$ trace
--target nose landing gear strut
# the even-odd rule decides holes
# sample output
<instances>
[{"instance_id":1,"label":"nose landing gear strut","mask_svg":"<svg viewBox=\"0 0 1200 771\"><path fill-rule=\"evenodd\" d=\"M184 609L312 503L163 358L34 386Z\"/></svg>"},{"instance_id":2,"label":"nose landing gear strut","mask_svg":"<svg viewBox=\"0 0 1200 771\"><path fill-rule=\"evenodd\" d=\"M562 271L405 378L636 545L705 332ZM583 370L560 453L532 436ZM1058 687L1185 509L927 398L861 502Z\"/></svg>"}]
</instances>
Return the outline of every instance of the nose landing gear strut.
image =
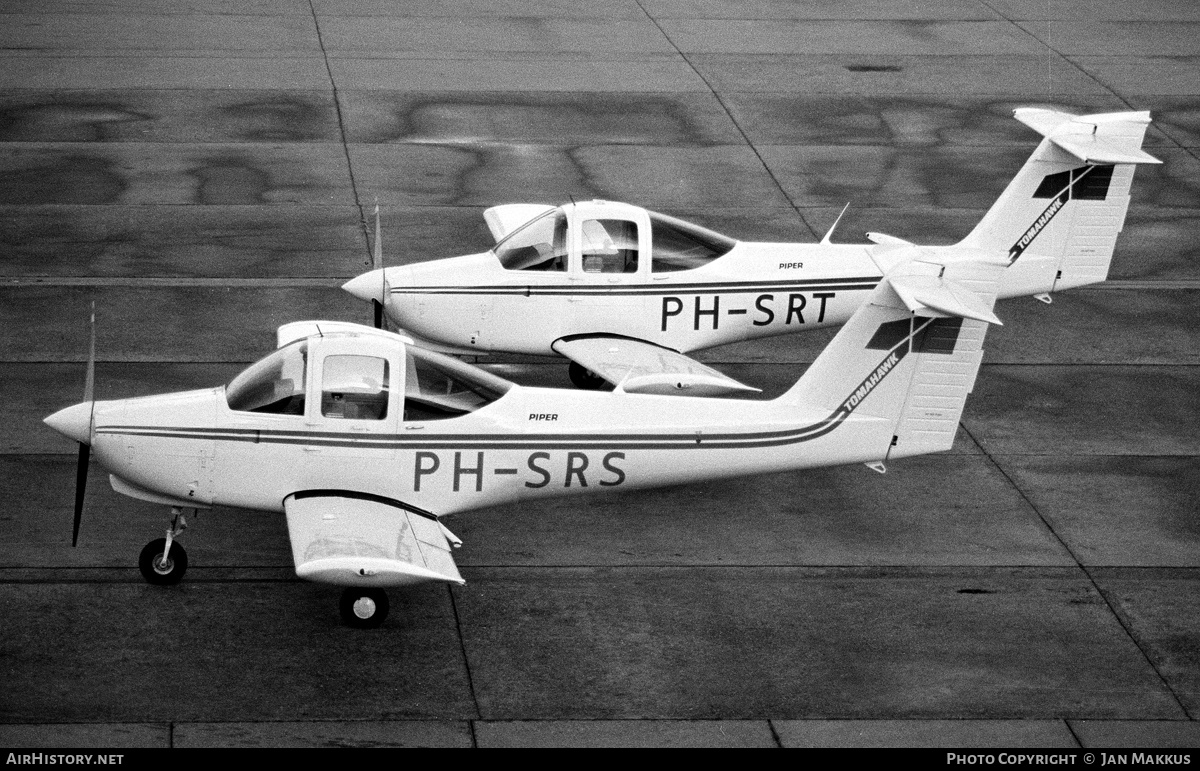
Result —
<instances>
[{"instance_id":1,"label":"nose landing gear strut","mask_svg":"<svg viewBox=\"0 0 1200 771\"><path fill-rule=\"evenodd\" d=\"M165 538L153 540L144 547L139 557L139 569L147 582L157 585L171 585L181 582L188 565L187 554L183 547L175 541L187 527L187 523L180 508L173 506L171 510L173 517L171 527L167 529ZM192 509L194 517L198 510Z\"/></svg>"}]
</instances>

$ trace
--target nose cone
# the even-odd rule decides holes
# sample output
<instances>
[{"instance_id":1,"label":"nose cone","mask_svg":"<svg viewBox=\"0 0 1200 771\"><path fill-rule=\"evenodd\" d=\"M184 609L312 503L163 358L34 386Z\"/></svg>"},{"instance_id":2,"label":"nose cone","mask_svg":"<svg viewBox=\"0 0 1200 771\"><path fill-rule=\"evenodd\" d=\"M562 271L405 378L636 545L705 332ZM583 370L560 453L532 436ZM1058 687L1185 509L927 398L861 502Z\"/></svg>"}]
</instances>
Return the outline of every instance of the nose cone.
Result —
<instances>
[{"instance_id":1,"label":"nose cone","mask_svg":"<svg viewBox=\"0 0 1200 771\"><path fill-rule=\"evenodd\" d=\"M365 273L343 284L342 288L353 296L364 301L382 301L385 289L383 270L379 269Z\"/></svg>"},{"instance_id":2,"label":"nose cone","mask_svg":"<svg viewBox=\"0 0 1200 771\"><path fill-rule=\"evenodd\" d=\"M44 419L45 423L59 433L73 440L83 444L90 444L93 402L82 402L57 412Z\"/></svg>"}]
</instances>

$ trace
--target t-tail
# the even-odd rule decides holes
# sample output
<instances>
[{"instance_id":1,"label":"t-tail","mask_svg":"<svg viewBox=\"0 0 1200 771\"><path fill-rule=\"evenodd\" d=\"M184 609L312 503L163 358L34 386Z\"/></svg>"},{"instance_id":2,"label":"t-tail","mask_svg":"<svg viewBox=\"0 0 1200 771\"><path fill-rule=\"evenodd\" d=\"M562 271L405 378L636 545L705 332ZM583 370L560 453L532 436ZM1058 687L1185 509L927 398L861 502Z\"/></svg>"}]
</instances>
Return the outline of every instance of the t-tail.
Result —
<instances>
[{"instance_id":1,"label":"t-tail","mask_svg":"<svg viewBox=\"0 0 1200 771\"><path fill-rule=\"evenodd\" d=\"M953 260L943 264L913 260L893 268L800 379L779 401L782 405L808 408L829 415L830 434L837 434L836 425L847 421L859 425L853 449L837 455L842 462L862 461L880 469L887 459L950 450L967 397L973 387L983 356L982 344L988 325L1001 323L992 311L1001 278L1008 268L1001 259Z\"/></svg>"},{"instance_id":2,"label":"t-tail","mask_svg":"<svg viewBox=\"0 0 1200 771\"><path fill-rule=\"evenodd\" d=\"M1005 253L1012 268L1005 274L999 297L1040 294L1100 282L1107 278L1117 236L1124 226L1136 164L1161 162L1140 149L1151 119L1148 112L1121 112L1078 116L1048 109L1018 108L1014 117L1045 135L1038 148L972 232L956 246Z\"/></svg>"}]
</instances>

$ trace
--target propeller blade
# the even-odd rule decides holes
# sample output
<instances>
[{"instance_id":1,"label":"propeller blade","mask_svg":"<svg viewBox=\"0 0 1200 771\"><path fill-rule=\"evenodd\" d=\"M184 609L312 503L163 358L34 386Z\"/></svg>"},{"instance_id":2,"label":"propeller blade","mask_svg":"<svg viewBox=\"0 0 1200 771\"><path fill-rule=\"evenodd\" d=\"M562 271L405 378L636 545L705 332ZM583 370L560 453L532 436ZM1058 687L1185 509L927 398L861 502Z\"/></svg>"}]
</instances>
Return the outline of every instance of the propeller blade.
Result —
<instances>
[{"instance_id":1,"label":"propeller blade","mask_svg":"<svg viewBox=\"0 0 1200 771\"><path fill-rule=\"evenodd\" d=\"M388 291L386 275L383 271L383 260L381 231L380 212L378 203L376 201L375 210L375 226L373 250L373 269L380 271L381 282L379 298L372 300L375 328L380 329L384 328L384 307Z\"/></svg>"},{"instance_id":2,"label":"propeller blade","mask_svg":"<svg viewBox=\"0 0 1200 771\"><path fill-rule=\"evenodd\" d=\"M91 306L89 338L89 347L83 400L92 404L89 419L89 440L94 424L94 414L95 350L96 345L95 322L95 301L93 300Z\"/></svg>"},{"instance_id":3,"label":"propeller blade","mask_svg":"<svg viewBox=\"0 0 1200 771\"><path fill-rule=\"evenodd\" d=\"M73 524L72 547L77 546L86 489L90 456L90 444L79 443L76 480L76 489Z\"/></svg>"},{"instance_id":4,"label":"propeller blade","mask_svg":"<svg viewBox=\"0 0 1200 771\"><path fill-rule=\"evenodd\" d=\"M373 268L377 270L383 268L383 260L381 234L380 212L378 204L376 203L374 212L375 216L375 225L373 251Z\"/></svg>"},{"instance_id":5,"label":"propeller blade","mask_svg":"<svg viewBox=\"0 0 1200 771\"><path fill-rule=\"evenodd\" d=\"M80 442L77 462L75 503L73 523L72 546L77 546L86 489L90 456L90 443L94 429L94 411L95 403L94 394L95 372L95 301L91 305L88 357L83 400L89 404L88 443Z\"/></svg>"}]
</instances>

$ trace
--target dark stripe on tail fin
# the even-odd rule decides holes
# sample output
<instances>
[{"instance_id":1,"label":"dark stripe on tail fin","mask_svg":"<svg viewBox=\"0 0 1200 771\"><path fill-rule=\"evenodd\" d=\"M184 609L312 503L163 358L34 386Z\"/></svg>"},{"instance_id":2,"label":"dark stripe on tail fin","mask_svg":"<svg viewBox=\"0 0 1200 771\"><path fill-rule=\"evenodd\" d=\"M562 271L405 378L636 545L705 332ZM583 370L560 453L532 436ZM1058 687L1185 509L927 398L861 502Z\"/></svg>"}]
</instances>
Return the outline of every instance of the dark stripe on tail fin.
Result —
<instances>
[{"instance_id":1,"label":"dark stripe on tail fin","mask_svg":"<svg viewBox=\"0 0 1200 771\"><path fill-rule=\"evenodd\" d=\"M1013 263L1026 250L1060 210L1071 200L1105 201L1107 197L1115 166L1111 165L1089 165L1065 171L1046 175L1032 196L1036 199L1052 198L1051 203L1017 241L1009 248L1009 264Z\"/></svg>"},{"instance_id":2,"label":"dark stripe on tail fin","mask_svg":"<svg viewBox=\"0 0 1200 771\"><path fill-rule=\"evenodd\" d=\"M953 354L963 320L961 317L935 318L917 331L913 338L913 350L922 353L932 353ZM904 319L881 324L866 346L868 349L883 350L890 350L908 337L912 329L913 320Z\"/></svg>"},{"instance_id":3,"label":"dark stripe on tail fin","mask_svg":"<svg viewBox=\"0 0 1200 771\"><path fill-rule=\"evenodd\" d=\"M1062 172L1046 175L1033 195L1034 198L1056 198L1063 192L1070 192L1070 198L1074 200L1105 200L1110 186L1115 165L1107 165L1086 166Z\"/></svg>"}]
</instances>

